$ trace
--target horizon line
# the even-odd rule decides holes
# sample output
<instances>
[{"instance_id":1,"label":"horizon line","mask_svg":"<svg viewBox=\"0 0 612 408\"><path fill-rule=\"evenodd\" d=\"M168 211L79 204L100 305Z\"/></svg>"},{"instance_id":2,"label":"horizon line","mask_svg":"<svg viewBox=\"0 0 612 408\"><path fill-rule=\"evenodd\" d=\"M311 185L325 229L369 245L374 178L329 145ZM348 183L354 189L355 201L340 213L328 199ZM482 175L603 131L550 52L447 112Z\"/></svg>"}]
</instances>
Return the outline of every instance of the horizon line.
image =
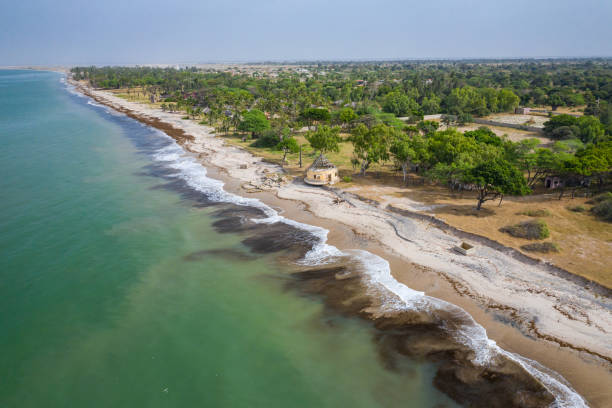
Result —
<instances>
[{"instance_id":1,"label":"horizon line","mask_svg":"<svg viewBox=\"0 0 612 408\"><path fill-rule=\"evenodd\" d=\"M391 62L395 63L408 62L459 62L482 61L516 61L531 60L535 61L572 60L612 60L612 55L593 55L591 56L542 56L492 57L419 57L397 58L339 58L335 59L331 58L311 59L276 59L276 58L257 60L243 59L224 59L195 62L196 61L184 62L179 61L171 62L113 63L84 63L62 64L14 64L0 65L0 69L30 68L40 68L47 67L64 68L80 66L94 66L98 67L111 66L124 66L128 67L147 66L177 66L218 65L236 64L243 65L251 65L274 64L278 65L287 64L291 65L321 63L326 63L330 64L337 63L387 63Z\"/></svg>"}]
</instances>

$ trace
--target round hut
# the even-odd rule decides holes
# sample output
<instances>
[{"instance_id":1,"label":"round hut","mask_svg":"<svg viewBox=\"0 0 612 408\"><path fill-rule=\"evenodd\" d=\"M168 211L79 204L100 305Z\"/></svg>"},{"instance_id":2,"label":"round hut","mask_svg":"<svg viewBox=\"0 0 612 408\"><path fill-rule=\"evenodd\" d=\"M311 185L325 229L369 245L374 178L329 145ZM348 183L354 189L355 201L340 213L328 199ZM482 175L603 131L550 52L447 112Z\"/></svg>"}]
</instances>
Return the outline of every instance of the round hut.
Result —
<instances>
[{"instance_id":1,"label":"round hut","mask_svg":"<svg viewBox=\"0 0 612 408\"><path fill-rule=\"evenodd\" d=\"M317 185L334 184L339 180L337 167L333 164L322 154L306 169L306 176L304 179L305 182L312 185Z\"/></svg>"}]
</instances>

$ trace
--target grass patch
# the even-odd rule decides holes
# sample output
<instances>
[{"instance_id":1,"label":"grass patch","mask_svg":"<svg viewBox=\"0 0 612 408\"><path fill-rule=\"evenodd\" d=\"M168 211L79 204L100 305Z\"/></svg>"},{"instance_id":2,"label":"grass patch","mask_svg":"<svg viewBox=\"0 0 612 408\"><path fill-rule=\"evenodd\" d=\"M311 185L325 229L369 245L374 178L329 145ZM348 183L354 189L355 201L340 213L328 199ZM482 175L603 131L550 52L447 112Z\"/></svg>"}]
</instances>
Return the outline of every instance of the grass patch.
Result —
<instances>
[{"instance_id":1,"label":"grass patch","mask_svg":"<svg viewBox=\"0 0 612 408\"><path fill-rule=\"evenodd\" d=\"M548 238L550 236L550 232L547 225L544 221L540 220L530 220L532 221L527 221L517 224L500 228L501 232L507 233L514 237L521 238L529 239L531 240Z\"/></svg>"},{"instance_id":2,"label":"grass patch","mask_svg":"<svg viewBox=\"0 0 612 408\"><path fill-rule=\"evenodd\" d=\"M536 210L528 210L521 212L517 213L517 215L524 215L532 217L547 217L551 215L550 211L546 209L538 209Z\"/></svg>"},{"instance_id":3,"label":"grass patch","mask_svg":"<svg viewBox=\"0 0 612 408\"><path fill-rule=\"evenodd\" d=\"M556 252L554 253L560 252L560 248L556 243L550 242L542 242L540 243L534 243L523 245L520 248L526 251L531 252L547 253Z\"/></svg>"},{"instance_id":4,"label":"grass patch","mask_svg":"<svg viewBox=\"0 0 612 408\"><path fill-rule=\"evenodd\" d=\"M352 182L352 177L350 176L345 176L342 178L344 182L348 183Z\"/></svg>"},{"instance_id":5,"label":"grass patch","mask_svg":"<svg viewBox=\"0 0 612 408\"><path fill-rule=\"evenodd\" d=\"M584 206L580 205L576 205L578 206L574 206L568 207L568 211L569 210L573 212L582 213L587 211L587 210Z\"/></svg>"}]
</instances>

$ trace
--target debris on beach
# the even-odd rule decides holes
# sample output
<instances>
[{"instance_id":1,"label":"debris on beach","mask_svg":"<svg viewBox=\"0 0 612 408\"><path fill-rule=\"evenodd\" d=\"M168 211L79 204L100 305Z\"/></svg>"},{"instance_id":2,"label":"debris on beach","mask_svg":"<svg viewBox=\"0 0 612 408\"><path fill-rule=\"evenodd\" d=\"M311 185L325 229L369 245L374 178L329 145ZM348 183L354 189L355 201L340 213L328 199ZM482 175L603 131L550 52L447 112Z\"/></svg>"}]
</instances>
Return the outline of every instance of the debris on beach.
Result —
<instances>
[{"instance_id":1,"label":"debris on beach","mask_svg":"<svg viewBox=\"0 0 612 408\"><path fill-rule=\"evenodd\" d=\"M455 251L464 255L468 255L474 252L475 248L475 246L470 244L466 242L463 242L453 247Z\"/></svg>"},{"instance_id":2,"label":"debris on beach","mask_svg":"<svg viewBox=\"0 0 612 408\"><path fill-rule=\"evenodd\" d=\"M342 203L346 202L347 201L340 197L336 197L333 199L333 203L337 205L341 204Z\"/></svg>"},{"instance_id":3,"label":"debris on beach","mask_svg":"<svg viewBox=\"0 0 612 408\"><path fill-rule=\"evenodd\" d=\"M275 173L269 173L265 171L268 169L264 169L264 174L262 178L258 180L252 180L242 186L247 192L252 193L264 191L268 191L277 189L288 183L291 180L286 175Z\"/></svg>"}]
</instances>

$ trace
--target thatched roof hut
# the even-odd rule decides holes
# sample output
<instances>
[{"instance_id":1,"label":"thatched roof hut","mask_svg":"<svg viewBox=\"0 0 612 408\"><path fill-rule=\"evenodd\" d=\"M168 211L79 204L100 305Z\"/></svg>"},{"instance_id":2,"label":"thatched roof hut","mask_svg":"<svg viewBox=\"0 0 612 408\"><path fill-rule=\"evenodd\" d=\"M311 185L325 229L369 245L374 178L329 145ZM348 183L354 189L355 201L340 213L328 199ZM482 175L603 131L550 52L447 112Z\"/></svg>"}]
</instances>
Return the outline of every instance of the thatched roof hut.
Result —
<instances>
[{"instance_id":1,"label":"thatched roof hut","mask_svg":"<svg viewBox=\"0 0 612 408\"><path fill-rule=\"evenodd\" d=\"M312 185L318 185L333 184L338 181L338 168L332 163L321 153L307 169L306 172L305 182Z\"/></svg>"}]
</instances>

